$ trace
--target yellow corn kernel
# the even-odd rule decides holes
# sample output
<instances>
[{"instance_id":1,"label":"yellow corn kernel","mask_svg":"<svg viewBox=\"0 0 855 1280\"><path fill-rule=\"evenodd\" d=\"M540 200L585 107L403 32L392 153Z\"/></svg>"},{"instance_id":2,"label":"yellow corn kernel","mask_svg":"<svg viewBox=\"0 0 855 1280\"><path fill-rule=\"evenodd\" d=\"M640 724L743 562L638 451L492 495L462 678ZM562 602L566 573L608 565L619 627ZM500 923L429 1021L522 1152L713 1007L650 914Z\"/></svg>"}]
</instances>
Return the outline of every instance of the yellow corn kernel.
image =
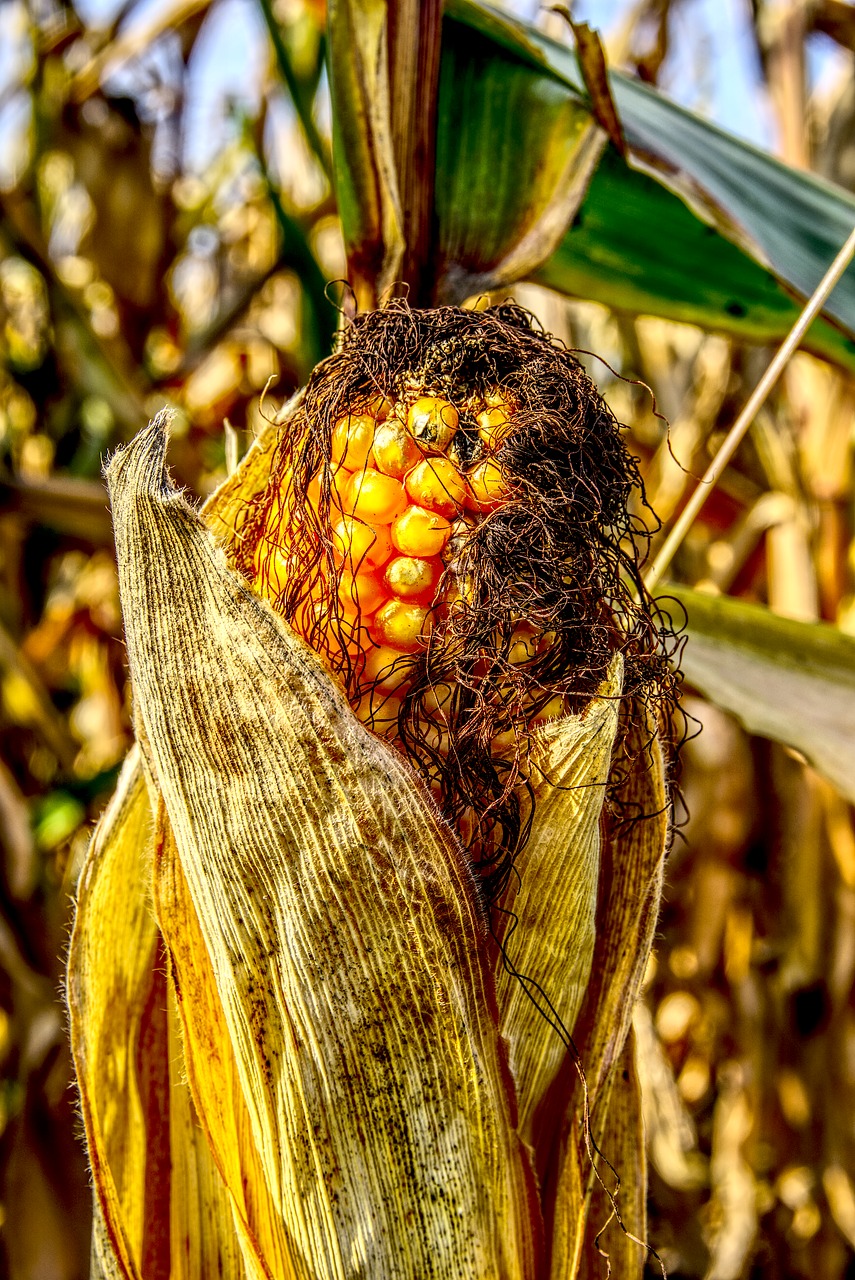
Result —
<instances>
[{"instance_id":1,"label":"yellow corn kernel","mask_svg":"<svg viewBox=\"0 0 855 1280\"><path fill-rule=\"evenodd\" d=\"M479 510L486 511L491 510L499 506L507 495L500 466L496 462L488 460L477 466L468 478L474 506Z\"/></svg>"},{"instance_id":2,"label":"yellow corn kernel","mask_svg":"<svg viewBox=\"0 0 855 1280\"><path fill-rule=\"evenodd\" d=\"M407 500L403 485L394 478L369 468L354 475L348 487L347 497L352 514L372 525L382 525L391 523L405 509Z\"/></svg>"},{"instance_id":3,"label":"yellow corn kernel","mask_svg":"<svg viewBox=\"0 0 855 1280\"><path fill-rule=\"evenodd\" d=\"M342 466L351 471L355 471L365 466L373 443L376 421L369 413L349 414L338 420L333 430L331 460L334 467Z\"/></svg>"},{"instance_id":4,"label":"yellow corn kernel","mask_svg":"<svg viewBox=\"0 0 855 1280\"><path fill-rule=\"evenodd\" d=\"M338 589L339 599L346 613L359 614L364 617L373 613L388 596L381 582L370 573L362 572L354 573L346 569L342 575Z\"/></svg>"},{"instance_id":5,"label":"yellow corn kernel","mask_svg":"<svg viewBox=\"0 0 855 1280\"><path fill-rule=\"evenodd\" d=\"M512 426L508 409L504 405L484 409L478 413L477 418L480 439L486 444L488 448L495 449L508 434Z\"/></svg>"},{"instance_id":6,"label":"yellow corn kernel","mask_svg":"<svg viewBox=\"0 0 855 1280\"><path fill-rule=\"evenodd\" d=\"M527 624L521 624L515 628L509 648L508 661L513 665L522 665L534 659L539 651L539 635L534 628Z\"/></svg>"},{"instance_id":7,"label":"yellow corn kernel","mask_svg":"<svg viewBox=\"0 0 855 1280\"><path fill-rule=\"evenodd\" d=\"M332 540L334 553L340 562L347 561L351 571L378 568L385 564L392 554L392 546L388 529L382 526L371 529L367 524L349 515L339 521L332 530Z\"/></svg>"},{"instance_id":8,"label":"yellow corn kernel","mask_svg":"<svg viewBox=\"0 0 855 1280\"><path fill-rule=\"evenodd\" d=\"M453 692L451 685L443 682L432 685L423 695L421 704L426 714L432 717L445 718L451 709L450 704Z\"/></svg>"},{"instance_id":9,"label":"yellow corn kernel","mask_svg":"<svg viewBox=\"0 0 855 1280\"><path fill-rule=\"evenodd\" d=\"M517 732L513 729L509 729L497 733L493 738L491 744L491 753L495 756L508 756L514 749L517 742Z\"/></svg>"},{"instance_id":10,"label":"yellow corn kernel","mask_svg":"<svg viewBox=\"0 0 855 1280\"><path fill-rule=\"evenodd\" d=\"M444 568L441 560L437 557L426 559L401 556L394 558L387 563L384 579L389 590L396 596L424 603L432 601Z\"/></svg>"},{"instance_id":11,"label":"yellow corn kernel","mask_svg":"<svg viewBox=\"0 0 855 1280\"><path fill-rule=\"evenodd\" d=\"M389 601L378 610L374 618L373 629L378 640L394 648L404 651L412 651L420 647L420 643L430 630L431 617L427 608L419 605L393 599Z\"/></svg>"},{"instance_id":12,"label":"yellow corn kernel","mask_svg":"<svg viewBox=\"0 0 855 1280\"><path fill-rule=\"evenodd\" d=\"M386 688L397 688L411 671L412 660L398 650L385 645L369 645L365 657L365 662L362 680L365 685L376 685Z\"/></svg>"},{"instance_id":13,"label":"yellow corn kernel","mask_svg":"<svg viewBox=\"0 0 855 1280\"><path fill-rule=\"evenodd\" d=\"M346 514L352 514L348 492L353 473L342 466L330 473L330 513L337 511ZM316 512L321 509L321 489L319 476L315 476L310 482L307 489L307 496L309 504Z\"/></svg>"},{"instance_id":14,"label":"yellow corn kernel","mask_svg":"<svg viewBox=\"0 0 855 1280\"><path fill-rule=\"evenodd\" d=\"M378 697L377 692L364 696L359 702L356 712L359 719L376 733L389 737L397 737L398 727L398 719L401 706L401 699L393 694Z\"/></svg>"},{"instance_id":15,"label":"yellow corn kernel","mask_svg":"<svg viewBox=\"0 0 855 1280\"><path fill-rule=\"evenodd\" d=\"M384 422L392 410L392 405L390 400L382 395L378 394L371 399L368 406L368 411L377 423Z\"/></svg>"},{"instance_id":16,"label":"yellow corn kernel","mask_svg":"<svg viewBox=\"0 0 855 1280\"><path fill-rule=\"evenodd\" d=\"M444 756L448 755L450 744L450 738L448 733L430 722L423 721L420 726L422 740L428 748Z\"/></svg>"},{"instance_id":17,"label":"yellow corn kernel","mask_svg":"<svg viewBox=\"0 0 855 1280\"><path fill-rule=\"evenodd\" d=\"M427 396L418 398L409 408L407 415L407 426L413 437L425 448L440 452L444 451L450 443L458 427L459 417L456 408L445 399Z\"/></svg>"},{"instance_id":18,"label":"yellow corn kernel","mask_svg":"<svg viewBox=\"0 0 855 1280\"><path fill-rule=\"evenodd\" d=\"M300 572L300 565L294 560L292 552L288 547L276 546L272 552L268 543L262 541L256 554L259 589L264 593L275 597L280 596Z\"/></svg>"},{"instance_id":19,"label":"yellow corn kernel","mask_svg":"<svg viewBox=\"0 0 855 1280\"><path fill-rule=\"evenodd\" d=\"M406 479L406 491L412 502L419 506L434 510L447 517L453 516L460 512L468 496L466 483L451 462L445 458L425 458L408 475Z\"/></svg>"},{"instance_id":20,"label":"yellow corn kernel","mask_svg":"<svg viewBox=\"0 0 855 1280\"><path fill-rule=\"evenodd\" d=\"M394 547L403 555L424 558L440 554L450 534L451 526L449 521L437 513L426 510L418 506L410 506L392 523L391 536Z\"/></svg>"},{"instance_id":21,"label":"yellow corn kernel","mask_svg":"<svg viewBox=\"0 0 855 1280\"><path fill-rule=\"evenodd\" d=\"M374 464L379 471L387 475L400 479L422 459L423 453L416 441L399 418L394 415L378 426L375 433L372 454Z\"/></svg>"}]
</instances>

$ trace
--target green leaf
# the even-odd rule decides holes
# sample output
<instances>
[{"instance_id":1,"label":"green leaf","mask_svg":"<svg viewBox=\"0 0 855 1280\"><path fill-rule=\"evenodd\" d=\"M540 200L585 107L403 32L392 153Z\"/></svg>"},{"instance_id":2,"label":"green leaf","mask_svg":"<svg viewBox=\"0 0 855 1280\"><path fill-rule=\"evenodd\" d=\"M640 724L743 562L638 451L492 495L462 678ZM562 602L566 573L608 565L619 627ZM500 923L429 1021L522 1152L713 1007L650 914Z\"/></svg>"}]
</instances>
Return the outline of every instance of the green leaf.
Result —
<instances>
[{"instance_id":1,"label":"green leaf","mask_svg":"<svg viewBox=\"0 0 855 1280\"><path fill-rule=\"evenodd\" d=\"M797 172L622 75L613 73L610 81L630 150L629 164L608 146L574 220L577 193L563 205L564 229L550 254L526 265L526 273L556 289L622 309L693 322L750 340L775 341L784 335L855 223L855 197L811 175ZM575 52L515 19L470 0L448 0L438 112L436 199L443 297L459 297L474 279L484 288L503 257L535 225L546 204L548 190L592 115ZM819 355L855 366L855 271L851 267L826 304L827 317L813 325L805 345ZM507 270L499 273L500 284L510 282ZM553 208L553 231L561 213Z\"/></svg>"},{"instance_id":2,"label":"green leaf","mask_svg":"<svg viewBox=\"0 0 855 1280\"><path fill-rule=\"evenodd\" d=\"M669 593L685 608L688 618L687 641L680 665L686 680L717 705L734 715L748 731L794 747L850 800L855 803L855 639L829 624L802 622L780 617L764 607L731 598L712 596L680 586L668 586Z\"/></svg>"},{"instance_id":3,"label":"green leaf","mask_svg":"<svg viewBox=\"0 0 855 1280\"><path fill-rule=\"evenodd\" d=\"M569 221L580 204L605 145L605 135L594 121L586 101L568 91L558 80L534 70L486 35L445 20L438 102L435 200L438 230L438 299L454 302L531 275L559 246Z\"/></svg>"}]
</instances>

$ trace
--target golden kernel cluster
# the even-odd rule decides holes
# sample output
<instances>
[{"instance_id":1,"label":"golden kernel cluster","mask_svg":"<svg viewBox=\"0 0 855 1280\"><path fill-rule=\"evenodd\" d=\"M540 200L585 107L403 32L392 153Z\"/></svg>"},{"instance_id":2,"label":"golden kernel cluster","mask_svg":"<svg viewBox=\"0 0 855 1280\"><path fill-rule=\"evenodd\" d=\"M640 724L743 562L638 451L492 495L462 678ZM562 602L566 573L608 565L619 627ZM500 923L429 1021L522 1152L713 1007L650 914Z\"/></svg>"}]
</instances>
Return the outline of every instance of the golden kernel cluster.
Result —
<instances>
[{"instance_id":1,"label":"golden kernel cluster","mask_svg":"<svg viewBox=\"0 0 855 1280\"><path fill-rule=\"evenodd\" d=\"M396 735L400 702L414 656L425 649L436 603L448 602L454 594L447 581L440 601L437 596L443 575L468 531L507 497L501 469L495 455L512 426L515 402L497 389L465 412L477 422L478 444L468 470L462 460L469 450L462 448L459 410L446 398L422 395L406 403L377 397L366 407L343 416L334 425L331 446L331 506L332 546L340 576L337 587L342 629L356 676L357 714L377 732ZM275 599L283 592L292 569L288 548L288 523L281 505L274 502L256 562L259 589ZM524 623L513 653L523 662L529 637ZM309 485L308 500L317 510L321 494L317 476ZM563 701L536 716L538 721L563 712Z\"/></svg>"}]
</instances>

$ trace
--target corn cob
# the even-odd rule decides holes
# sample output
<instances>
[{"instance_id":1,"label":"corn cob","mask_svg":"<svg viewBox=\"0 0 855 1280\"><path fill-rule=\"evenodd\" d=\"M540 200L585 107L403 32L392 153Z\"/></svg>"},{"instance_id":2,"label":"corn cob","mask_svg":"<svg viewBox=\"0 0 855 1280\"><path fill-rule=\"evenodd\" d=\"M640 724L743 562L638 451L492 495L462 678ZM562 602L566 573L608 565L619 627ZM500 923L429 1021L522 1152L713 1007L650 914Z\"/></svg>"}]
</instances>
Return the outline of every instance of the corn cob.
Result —
<instances>
[{"instance_id":1,"label":"corn cob","mask_svg":"<svg viewBox=\"0 0 855 1280\"><path fill-rule=\"evenodd\" d=\"M341 678L358 718L397 744L421 773L481 869L490 897L499 890L524 836L527 744L543 722L583 706L601 684L614 651L624 652L630 693L668 685L667 667L637 571L644 539L627 514L627 500L640 481L617 424L577 360L533 327L529 315L511 304L472 313L451 308L420 312L395 304L354 320L333 357L318 368L280 445L270 484L250 525L247 568L261 591Z\"/></svg>"}]
</instances>

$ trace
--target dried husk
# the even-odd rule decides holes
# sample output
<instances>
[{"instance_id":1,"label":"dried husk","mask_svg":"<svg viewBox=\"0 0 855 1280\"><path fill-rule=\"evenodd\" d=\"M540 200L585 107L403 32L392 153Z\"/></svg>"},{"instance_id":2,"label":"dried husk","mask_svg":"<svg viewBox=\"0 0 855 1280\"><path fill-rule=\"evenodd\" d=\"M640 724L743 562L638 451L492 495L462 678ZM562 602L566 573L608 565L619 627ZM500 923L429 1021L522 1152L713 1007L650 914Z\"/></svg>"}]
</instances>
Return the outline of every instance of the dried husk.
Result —
<instances>
[{"instance_id":1,"label":"dried husk","mask_svg":"<svg viewBox=\"0 0 855 1280\"><path fill-rule=\"evenodd\" d=\"M551 1265L555 1275L574 1275L582 1250L589 1169L576 1141L580 1108L563 1045L507 975L486 940L484 908L457 841L404 760L362 728L320 662L229 568L208 530L164 477L164 422L156 422L113 462L110 475L136 711L150 776L146 787L136 753L93 842L82 883L70 960L72 1036L96 1192L96 1276L159 1276L165 1257L174 1275L326 1276L534 1276L544 1265L540 1206L527 1145L533 1143L557 1226ZM599 825L621 681L617 664L600 696L582 715L554 722L540 739L542 778L532 834L506 904L523 922L509 943L516 967L546 992L570 1031L594 955L593 1008L613 1018L632 989L649 948L656 894L643 870L646 928L631 942L635 962L621 965L600 934L622 920L619 901L639 877L617 865L637 856L642 830L648 862L661 860L665 826L657 820L629 828L629 848L609 851L615 883L595 919L600 868ZM277 432L270 427L204 513L227 550L238 548L248 499L265 485ZM583 1014L598 1091L626 1040L626 1018L615 1017L612 1035L591 1036L591 1012ZM162 1111L141 1105L136 1069L115 1067L149 1055L162 1058ZM169 977L156 1041L140 1034L141 1011L165 959ZM144 1194L159 1166L153 1140L166 1137L174 1169L160 1200ZM549 1166L540 1116L563 1119L562 1156ZM578 1193L569 1187L572 1149Z\"/></svg>"},{"instance_id":2,"label":"dried husk","mask_svg":"<svg viewBox=\"0 0 855 1280\"><path fill-rule=\"evenodd\" d=\"M318 660L232 572L201 522L164 476L165 426L156 422L109 465L129 661L148 758L163 799L208 955L267 1187L284 1223L289 1269L297 1276L501 1275L527 1277L537 1272L538 1210L527 1156L516 1135L513 1097L497 1027L493 982L484 960L484 919L458 845L403 760L362 728Z\"/></svg>"},{"instance_id":3,"label":"dried husk","mask_svg":"<svg viewBox=\"0 0 855 1280\"><path fill-rule=\"evenodd\" d=\"M535 825L515 864L515 873L499 903L504 957L497 976L502 1031L508 1042L512 1072L517 1086L521 1133L534 1146L534 1111L547 1095L568 1054L563 1031L571 1035L588 982L595 944L595 919L600 863L600 820L618 724L623 663L616 654L607 680L583 714L550 722L539 734L529 765L534 786Z\"/></svg>"}]
</instances>

